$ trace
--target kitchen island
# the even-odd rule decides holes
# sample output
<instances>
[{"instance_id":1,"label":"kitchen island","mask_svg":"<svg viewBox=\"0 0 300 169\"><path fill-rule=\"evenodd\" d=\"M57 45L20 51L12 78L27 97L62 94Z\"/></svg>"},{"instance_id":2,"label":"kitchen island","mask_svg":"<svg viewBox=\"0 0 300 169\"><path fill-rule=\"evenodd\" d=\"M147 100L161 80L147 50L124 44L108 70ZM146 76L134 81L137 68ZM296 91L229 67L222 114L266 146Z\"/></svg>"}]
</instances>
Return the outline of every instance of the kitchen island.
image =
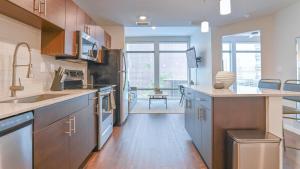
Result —
<instances>
[{"instance_id":1,"label":"kitchen island","mask_svg":"<svg viewBox=\"0 0 300 169\"><path fill-rule=\"evenodd\" d=\"M300 93L293 92L279 91L267 89L263 90L256 88L239 86L231 89L222 89L216 90L211 87L195 86L185 86L185 95L186 99L185 108L185 127L192 139L195 145L199 151L209 169L224 169L225 161L225 147L224 143L226 130L231 129L257 129L269 132L281 138L283 137L282 118L282 97L287 96L300 96ZM281 145L280 158L280 164L282 167L282 147Z\"/></svg>"}]
</instances>

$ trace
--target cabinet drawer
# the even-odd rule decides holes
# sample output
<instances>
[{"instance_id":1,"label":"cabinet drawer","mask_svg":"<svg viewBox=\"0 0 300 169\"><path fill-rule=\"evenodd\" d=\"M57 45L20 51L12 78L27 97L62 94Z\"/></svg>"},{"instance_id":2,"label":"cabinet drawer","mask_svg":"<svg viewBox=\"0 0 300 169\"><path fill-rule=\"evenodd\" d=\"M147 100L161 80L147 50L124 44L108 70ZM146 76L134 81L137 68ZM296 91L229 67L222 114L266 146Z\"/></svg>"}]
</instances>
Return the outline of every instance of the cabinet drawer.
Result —
<instances>
[{"instance_id":1,"label":"cabinet drawer","mask_svg":"<svg viewBox=\"0 0 300 169\"><path fill-rule=\"evenodd\" d=\"M197 102L198 103L205 107L205 108L210 109L212 108L212 99L211 97L198 92L196 92L195 97L195 99Z\"/></svg>"},{"instance_id":2,"label":"cabinet drawer","mask_svg":"<svg viewBox=\"0 0 300 169\"><path fill-rule=\"evenodd\" d=\"M34 132L35 132L43 128L48 126L53 123L77 111L83 108L88 106L88 95L87 95L75 98L61 102L47 106L34 110Z\"/></svg>"}]
</instances>

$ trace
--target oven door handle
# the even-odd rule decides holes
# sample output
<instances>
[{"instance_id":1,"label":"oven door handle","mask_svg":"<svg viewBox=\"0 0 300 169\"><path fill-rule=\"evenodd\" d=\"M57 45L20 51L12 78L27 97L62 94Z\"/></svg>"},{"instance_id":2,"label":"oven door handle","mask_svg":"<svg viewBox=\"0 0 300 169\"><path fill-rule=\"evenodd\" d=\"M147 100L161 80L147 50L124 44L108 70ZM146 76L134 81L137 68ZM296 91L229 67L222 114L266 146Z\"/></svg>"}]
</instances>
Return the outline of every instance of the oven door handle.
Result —
<instances>
[{"instance_id":1,"label":"oven door handle","mask_svg":"<svg viewBox=\"0 0 300 169\"><path fill-rule=\"evenodd\" d=\"M103 93L99 92L99 96L105 96L110 94L112 92L107 92Z\"/></svg>"}]
</instances>

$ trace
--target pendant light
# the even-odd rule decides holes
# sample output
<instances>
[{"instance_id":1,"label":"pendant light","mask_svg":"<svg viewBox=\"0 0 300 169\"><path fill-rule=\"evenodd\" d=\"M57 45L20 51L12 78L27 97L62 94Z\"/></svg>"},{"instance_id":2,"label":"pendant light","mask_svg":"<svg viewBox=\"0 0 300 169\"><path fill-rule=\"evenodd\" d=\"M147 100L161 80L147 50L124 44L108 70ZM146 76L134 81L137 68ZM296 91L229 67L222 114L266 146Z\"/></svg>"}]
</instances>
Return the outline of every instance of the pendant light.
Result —
<instances>
[{"instance_id":1,"label":"pendant light","mask_svg":"<svg viewBox=\"0 0 300 169\"><path fill-rule=\"evenodd\" d=\"M202 33L206 33L209 32L209 28L210 30L209 26L209 22L208 21L204 21L202 22L201 23L201 31Z\"/></svg>"},{"instance_id":2,"label":"pendant light","mask_svg":"<svg viewBox=\"0 0 300 169\"><path fill-rule=\"evenodd\" d=\"M220 0L220 14L223 15L227 15L231 13L231 0Z\"/></svg>"}]
</instances>

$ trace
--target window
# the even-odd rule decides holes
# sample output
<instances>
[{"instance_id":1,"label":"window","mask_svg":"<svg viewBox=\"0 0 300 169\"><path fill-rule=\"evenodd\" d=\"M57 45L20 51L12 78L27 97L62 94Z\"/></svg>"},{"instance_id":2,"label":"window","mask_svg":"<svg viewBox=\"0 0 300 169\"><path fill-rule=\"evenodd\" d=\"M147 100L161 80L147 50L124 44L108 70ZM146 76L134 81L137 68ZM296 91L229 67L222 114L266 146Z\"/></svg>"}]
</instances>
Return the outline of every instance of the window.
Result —
<instances>
[{"instance_id":1,"label":"window","mask_svg":"<svg viewBox=\"0 0 300 169\"><path fill-rule=\"evenodd\" d=\"M247 33L240 34L227 36L223 37L222 50L222 63L223 71L228 71L235 72L237 77L237 81L236 82L238 86L248 86L257 87L258 83L261 78L261 52L260 37L260 33L255 37L251 36L251 32Z\"/></svg>"},{"instance_id":2,"label":"window","mask_svg":"<svg viewBox=\"0 0 300 169\"><path fill-rule=\"evenodd\" d=\"M159 87L165 90L165 93L172 96L179 96L178 87L179 85L183 84L187 84L187 67L186 50L188 49L188 45L185 41L185 43L179 42L160 42L159 45Z\"/></svg>"},{"instance_id":3,"label":"window","mask_svg":"<svg viewBox=\"0 0 300 169\"><path fill-rule=\"evenodd\" d=\"M237 84L240 85L247 86L251 86L255 87L258 86L258 83L261 78L261 61L260 44L258 43L236 43L236 64L237 80Z\"/></svg>"},{"instance_id":4,"label":"window","mask_svg":"<svg viewBox=\"0 0 300 169\"><path fill-rule=\"evenodd\" d=\"M132 86L137 87L142 90L138 92L141 97L146 97L149 93L150 92L146 90L154 88L154 44L152 43L140 43L138 44L127 44L126 46L127 50L128 70L128 79L131 87Z\"/></svg>"},{"instance_id":5,"label":"window","mask_svg":"<svg viewBox=\"0 0 300 169\"><path fill-rule=\"evenodd\" d=\"M223 43L222 46L222 61L223 71L230 71L228 72L232 71L231 64L231 44L229 43Z\"/></svg>"},{"instance_id":6,"label":"window","mask_svg":"<svg viewBox=\"0 0 300 169\"><path fill-rule=\"evenodd\" d=\"M173 40L167 37L168 41L163 38L153 38L145 42L142 37L140 41L135 38L132 42L128 39L126 46L129 65L129 80L130 86L138 87L138 98L147 98L149 93L153 93L155 87L160 88L163 92L171 97L180 97L179 89L179 85L183 84L187 84L187 68L186 51L188 48L188 39L178 41L176 38Z\"/></svg>"}]
</instances>

